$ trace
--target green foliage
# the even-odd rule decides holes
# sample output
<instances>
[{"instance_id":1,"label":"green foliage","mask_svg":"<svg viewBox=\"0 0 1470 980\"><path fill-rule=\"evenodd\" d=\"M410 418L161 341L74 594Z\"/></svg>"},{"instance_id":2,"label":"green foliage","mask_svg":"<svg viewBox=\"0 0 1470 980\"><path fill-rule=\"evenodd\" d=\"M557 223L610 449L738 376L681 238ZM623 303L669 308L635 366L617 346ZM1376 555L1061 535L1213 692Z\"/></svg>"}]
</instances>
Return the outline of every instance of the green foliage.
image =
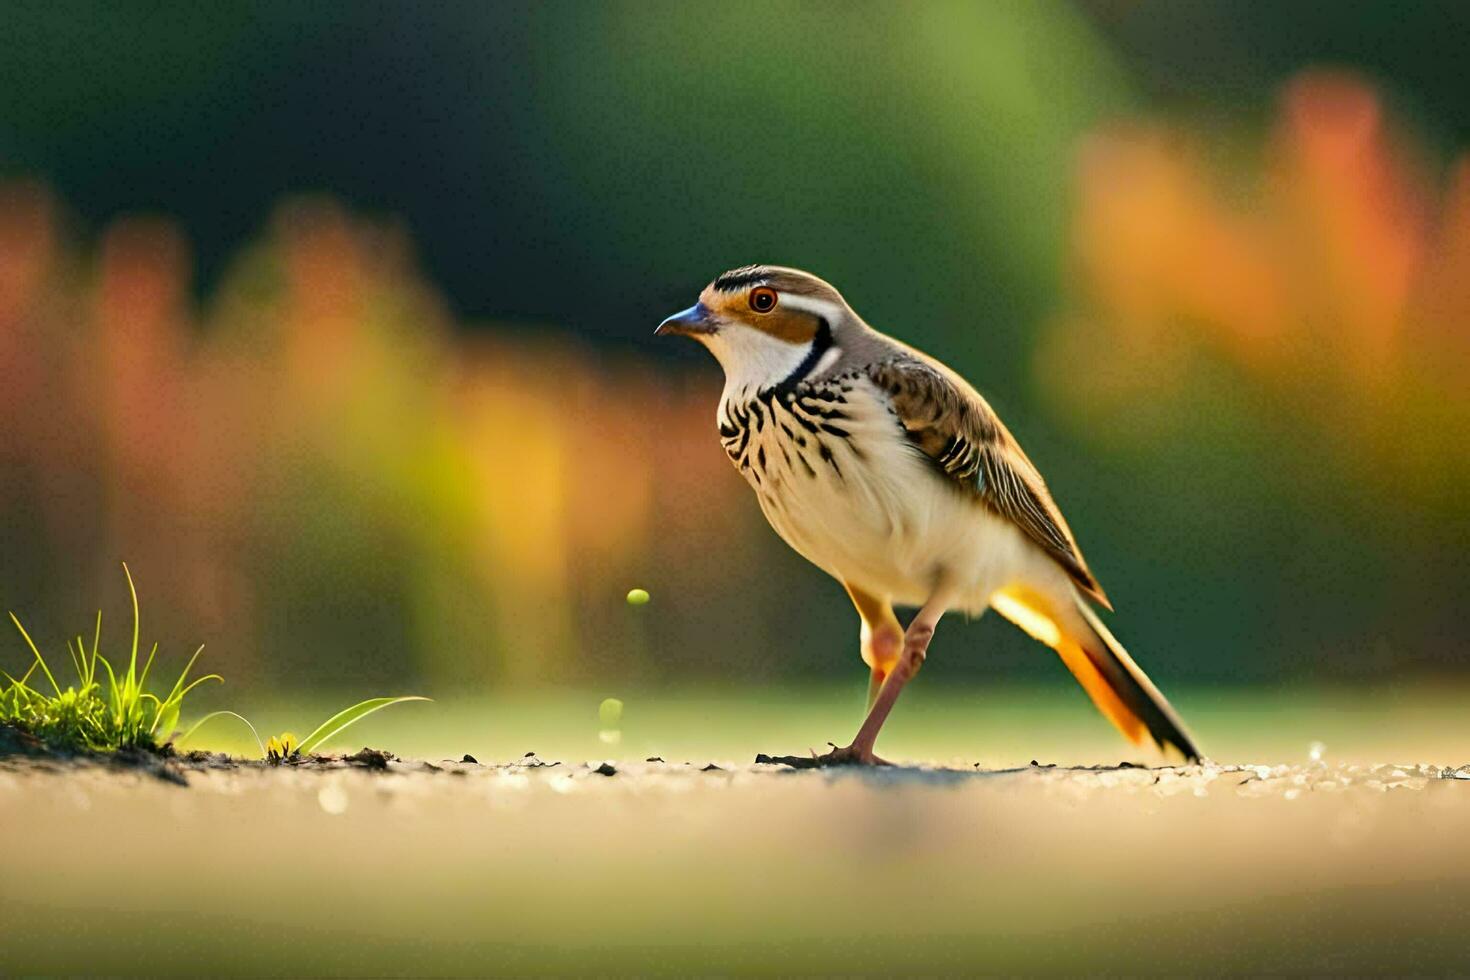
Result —
<instances>
[{"instance_id":1,"label":"green foliage","mask_svg":"<svg viewBox=\"0 0 1470 980\"><path fill-rule=\"evenodd\" d=\"M166 695L149 690L148 683L158 648L155 643L139 671L139 608L133 580L124 562L133 610L133 631L126 672L118 670L100 652L101 613L97 616L90 650L81 636L67 643L77 681L63 690L47 662L14 612L9 615L33 656L29 667L20 679L0 670L0 724L8 724L32 734L57 747L77 751L113 751L130 748L155 750L172 739L186 695L205 681L223 681L217 673L189 680L189 675L204 647L200 645ZM344 709L322 723L303 741L288 732L262 743L254 726L244 716L229 710L214 711L197 720L177 741L184 742L209 720L231 716L249 727L265 760L275 763L300 757L372 713L396 703L429 699L416 696L370 698ZM39 673L50 693L31 681Z\"/></svg>"},{"instance_id":2,"label":"green foliage","mask_svg":"<svg viewBox=\"0 0 1470 980\"><path fill-rule=\"evenodd\" d=\"M13 611L10 617L32 654L32 663L20 679L0 670L0 722L23 729L58 747L74 750L111 751L127 748L155 749L172 734L187 694L206 681L223 681L217 673L189 680L189 674L203 649L200 645L166 695L149 690L149 680L158 648L155 643L139 670L139 610L135 586L124 563L133 608L133 631L126 671L119 671L100 652L101 613L96 618L93 643L89 651L81 635L67 645L77 681L63 689L49 665ZM46 685L33 682L38 670Z\"/></svg>"},{"instance_id":3,"label":"green foliage","mask_svg":"<svg viewBox=\"0 0 1470 980\"><path fill-rule=\"evenodd\" d=\"M411 701L425 701L430 700L419 696L403 696L399 697L383 697L366 700L340 711L324 722L302 741L296 751L302 754L309 754L313 749L370 714L396 703Z\"/></svg>"},{"instance_id":4,"label":"green foliage","mask_svg":"<svg viewBox=\"0 0 1470 980\"><path fill-rule=\"evenodd\" d=\"M262 744L254 726L242 716L230 711L216 711L199 720L178 740L183 743L208 721L221 716L234 717L248 726L261 748L262 757L268 762L276 764L300 758L369 715L389 706L402 702L431 700L420 696L400 696L367 699L342 710L330 717L303 739L289 732L272 736Z\"/></svg>"}]
</instances>

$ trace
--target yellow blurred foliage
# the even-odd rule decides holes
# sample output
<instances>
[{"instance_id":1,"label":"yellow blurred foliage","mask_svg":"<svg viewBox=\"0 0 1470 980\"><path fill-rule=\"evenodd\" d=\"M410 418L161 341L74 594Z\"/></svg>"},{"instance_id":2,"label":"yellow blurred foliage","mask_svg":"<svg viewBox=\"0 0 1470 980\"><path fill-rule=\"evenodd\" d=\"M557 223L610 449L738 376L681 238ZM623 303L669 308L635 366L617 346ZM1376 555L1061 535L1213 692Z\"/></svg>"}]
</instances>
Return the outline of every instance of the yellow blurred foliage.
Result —
<instances>
[{"instance_id":1,"label":"yellow blurred foliage","mask_svg":"<svg viewBox=\"0 0 1470 980\"><path fill-rule=\"evenodd\" d=\"M1412 501L1448 500L1466 476L1465 432L1470 431L1470 157L1462 157L1438 176L1425 147L1392 118L1374 87L1349 73L1311 70L1286 86L1269 140L1262 146L1165 122L1131 122L1096 133L1079 152L1071 259L1075 295L1038 347L1037 372L1043 388L1098 436L1119 445L1182 437L1211 405L1199 386L1211 365L1224 367L1238 396L1269 418L1252 422L1264 439L1278 426L1312 434L1346 472Z\"/></svg>"},{"instance_id":2,"label":"yellow blurred foliage","mask_svg":"<svg viewBox=\"0 0 1470 980\"><path fill-rule=\"evenodd\" d=\"M330 629L340 597L365 591L394 602L381 643L406 639L412 649L377 654L412 659L445 677L554 681L577 675L580 645L642 642L607 625L625 614L625 589L676 550L690 579L725 573L751 556L715 547L720 528L706 518L741 491L712 435L713 394L633 361L587 350L567 335L461 329L416 269L407 236L393 227L360 220L328 200L297 200L278 209L263 238L241 253L201 311L192 299L190 246L172 222L151 218L122 218L104 231L93 255L67 244L60 204L40 183L14 182L0 187L0 501L34 527L34 537L8 557L89 575L127 556L153 595L168 597L171 620L223 641L216 658L301 665L307 659L261 648L294 641L303 618Z\"/></svg>"}]
</instances>

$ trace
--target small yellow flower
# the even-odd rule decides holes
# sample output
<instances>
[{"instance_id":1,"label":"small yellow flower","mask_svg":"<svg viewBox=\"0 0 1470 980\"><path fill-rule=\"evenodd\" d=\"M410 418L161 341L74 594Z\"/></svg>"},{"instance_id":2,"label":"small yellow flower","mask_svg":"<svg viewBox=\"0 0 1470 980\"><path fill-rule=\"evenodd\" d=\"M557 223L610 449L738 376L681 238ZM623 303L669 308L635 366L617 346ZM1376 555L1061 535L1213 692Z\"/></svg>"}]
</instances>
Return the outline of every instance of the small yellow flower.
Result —
<instances>
[{"instance_id":1,"label":"small yellow flower","mask_svg":"<svg viewBox=\"0 0 1470 980\"><path fill-rule=\"evenodd\" d=\"M293 733L287 732L277 736L273 736L268 739L266 747L267 761L276 764L286 761L298 753L299 741Z\"/></svg>"}]
</instances>

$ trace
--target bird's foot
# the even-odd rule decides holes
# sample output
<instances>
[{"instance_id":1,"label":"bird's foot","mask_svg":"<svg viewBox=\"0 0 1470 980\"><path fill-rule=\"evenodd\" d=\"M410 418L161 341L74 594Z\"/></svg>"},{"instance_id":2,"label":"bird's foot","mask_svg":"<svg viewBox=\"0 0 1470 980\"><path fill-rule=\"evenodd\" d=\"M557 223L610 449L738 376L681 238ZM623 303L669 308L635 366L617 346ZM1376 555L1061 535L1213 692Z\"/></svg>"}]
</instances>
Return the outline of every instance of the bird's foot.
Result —
<instances>
[{"instance_id":1,"label":"bird's foot","mask_svg":"<svg viewBox=\"0 0 1470 980\"><path fill-rule=\"evenodd\" d=\"M837 766L891 766L891 763L875 755L870 747L860 748L853 743L841 748L830 742L831 750L820 756L813 755L816 765L820 767Z\"/></svg>"},{"instance_id":2,"label":"bird's foot","mask_svg":"<svg viewBox=\"0 0 1470 980\"><path fill-rule=\"evenodd\" d=\"M840 748L830 741L831 751L819 756L813 750L809 756L771 756L763 753L756 756L756 763L784 765L797 769L809 769L842 766L891 766L891 763L873 754L871 750L862 751L851 745Z\"/></svg>"}]
</instances>

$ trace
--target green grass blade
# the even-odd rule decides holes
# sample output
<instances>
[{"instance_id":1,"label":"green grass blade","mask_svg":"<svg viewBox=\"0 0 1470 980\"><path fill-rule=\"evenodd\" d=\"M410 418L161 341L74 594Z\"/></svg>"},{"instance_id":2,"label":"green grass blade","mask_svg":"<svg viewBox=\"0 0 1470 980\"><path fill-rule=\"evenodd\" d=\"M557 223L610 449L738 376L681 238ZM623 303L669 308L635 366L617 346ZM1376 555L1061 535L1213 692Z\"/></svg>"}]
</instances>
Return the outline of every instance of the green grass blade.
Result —
<instances>
[{"instance_id":1,"label":"green grass blade","mask_svg":"<svg viewBox=\"0 0 1470 980\"><path fill-rule=\"evenodd\" d=\"M89 670L89 675L95 678L96 665L100 650L100 635L101 611L99 610L96 616L96 622L94 632L94 642Z\"/></svg>"},{"instance_id":2,"label":"green grass blade","mask_svg":"<svg viewBox=\"0 0 1470 980\"><path fill-rule=\"evenodd\" d=\"M174 700L181 703L184 696L201 684L211 681L217 681L223 684L223 679L222 675L216 674L208 674L196 679L183 688L183 689Z\"/></svg>"},{"instance_id":3,"label":"green grass blade","mask_svg":"<svg viewBox=\"0 0 1470 980\"><path fill-rule=\"evenodd\" d=\"M94 678L95 661L90 659L82 636L78 635L76 643L78 666L78 671L84 689L89 689L92 685Z\"/></svg>"},{"instance_id":4,"label":"green grass blade","mask_svg":"<svg viewBox=\"0 0 1470 980\"><path fill-rule=\"evenodd\" d=\"M133 615L133 630L128 679L129 687L136 681L136 664L139 640L139 626L140 622L138 601L135 587L126 562L122 562L122 566L129 586Z\"/></svg>"},{"instance_id":5,"label":"green grass blade","mask_svg":"<svg viewBox=\"0 0 1470 980\"><path fill-rule=\"evenodd\" d=\"M57 696L61 696L61 691L39 651L29 635L25 630L17 616L12 612L10 618L20 632L35 658L35 662L39 664Z\"/></svg>"},{"instance_id":6,"label":"green grass blade","mask_svg":"<svg viewBox=\"0 0 1470 980\"><path fill-rule=\"evenodd\" d=\"M72 660L74 671L77 675L84 687L86 681L84 664L77 653L73 648L71 641L67 640L66 648Z\"/></svg>"},{"instance_id":7,"label":"green grass blade","mask_svg":"<svg viewBox=\"0 0 1470 980\"><path fill-rule=\"evenodd\" d=\"M155 715L154 720L149 729L149 736L157 740L161 730L163 738L167 742L168 735L174 730L177 723L180 711L180 705L176 702L165 702Z\"/></svg>"},{"instance_id":8,"label":"green grass blade","mask_svg":"<svg viewBox=\"0 0 1470 980\"><path fill-rule=\"evenodd\" d=\"M160 727L165 738L177 723L183 700L188 693L201 684L211 681L223 682L222 675L211 674L200 677L163 701L150 730L150 735L158 735Z\"/></svg>"},{"instance_id":9,"label":"green grass blade","mask_svg":"<svg viewBox=\"0 0 1470 980\"><path fill-rule=\"evenodd\" d=\"M120 720L121 714L121 698L115 674L107 658L98 658L106 671L108 678L108 695L109 705L115 718Z\"/></svg>"},{"instance_id":10,"label":"green grass blade","mask_svg":"<svg viewBox=\"0 0 1470 980\"><path fill-rule=\"evenodd\" d=\"M90 657L82 636L78 634L77 641L77 652L80 665L80 672L84 686L91 687L95 680L95 660Z\"/></svg>"},{"instance_id":11,"label":"green grass blade","mask_svg":"<svg viewBox=\"0 0 1470 980\"><path fill-rule=\"evenodd\" d=\"M31 674L34 670L34 663L32 669L28 671L23 677L18 680L7 672L0 670L0 675L10 682L13 688L29 697L36 696L38 692L36 692L28 686L27 682Z\"/></svg>"},{"instance_id":12,"label":"green grass blade","mask_svg":"<svg viewBox=\"0 0 1470 980\"><path fill-rule=\"evenodd\" d=\"M22 677L21 677L20 682L23 686L27 684L32 675L37 668L38 664L34 659Z\"/></svg>"},{"instance_id":13,"label":"green grass blade","mask_svg":"<svg viewBox=\"0 0 1470 980\"><path fill-rule=\"evenodd\" d=\"M146 687L146 682L157 653L159 644L156 641L150 652L142 672L139 676L137 683L140 690Z\"/></svg>"},{"instance_id":14,"label":"green grass blade","mask_svg":"<svg viewBox=\"0 0 1470 980\"><path fill-rule=\"evenodd\" d=\"M418 696L402 696L377 698L366 700L347 708L328 719L301 742L298 752L303 755L308 754L315 748L352 725L373 713L393 704L411 701L429 701L430 699Z\"/></svg>"},{"instance_id":15,"label":"green grass blade","mask_svg":"<svg viewBox=\"0 0 1470 980\"><path fill-rule=\"evenodd\" d=\"M191 738L199 728L213 719L220 717L233 717L245 724L250 729L259 749L260 755L263 759L266 753L265 746L261 741L255 728L251 722L243 716L235 712L227 710L217 710L204 716L192 725L174 744L180 744Z\"/></svg>"},{"instance_id":16,"label":"green grass blade","mask_svg":"<svg viewBox=\"0 0 1470 980\"><path fill-rule=\"evenodd\" d=\"M205 645L201 644L186 665L168 696L164 699L164 703L168 704L182 698L183 694L189 689L192 689L193 685L186 689L183 686L192 668L204 649Z\"/></svg>"}]
</instances>

